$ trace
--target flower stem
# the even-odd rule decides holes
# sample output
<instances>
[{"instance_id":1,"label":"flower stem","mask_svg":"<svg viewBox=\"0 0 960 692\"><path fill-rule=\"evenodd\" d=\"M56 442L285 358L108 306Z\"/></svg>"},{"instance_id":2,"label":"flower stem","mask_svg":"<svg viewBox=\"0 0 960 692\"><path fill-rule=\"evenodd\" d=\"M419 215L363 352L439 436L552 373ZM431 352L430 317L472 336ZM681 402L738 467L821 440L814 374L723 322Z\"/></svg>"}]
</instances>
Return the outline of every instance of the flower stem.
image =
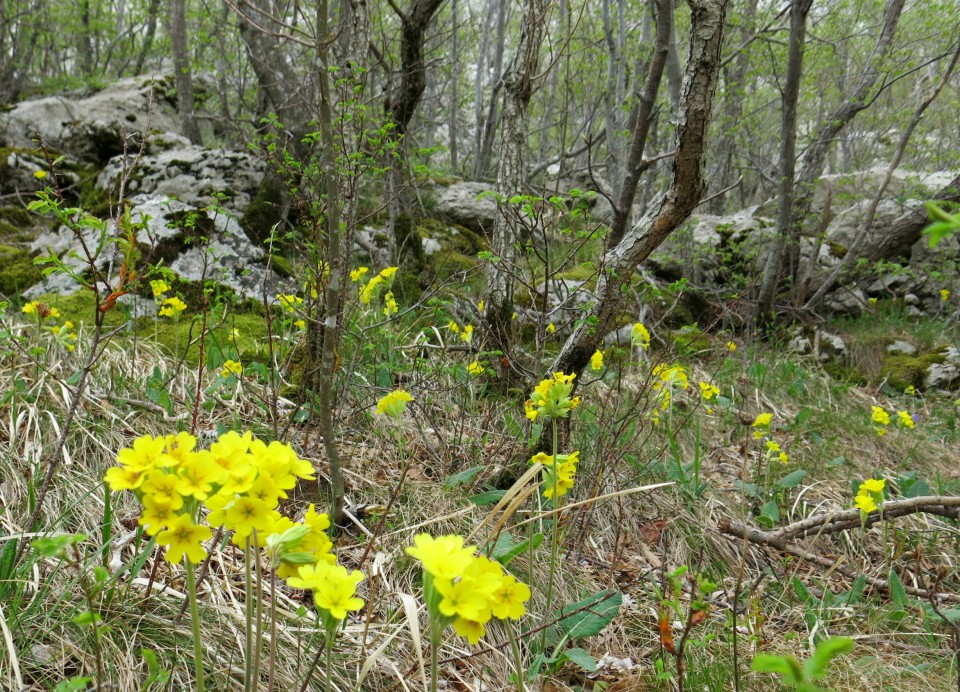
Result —
<instances>
[{"instance_id":1,"label":"flower stem","mask_svg":"<svg viewBox=\"0 0 960 692\"><path fill-rule=\"evenodd\" d=\"M552 423L553 468L552 479L552 503L553 509L551 531L551 547L549 571L547 585L545 611L544 619L549 619L552 603L554 580L558 555L559 531L559 512L561 501L558 495L558 436L557 421L553 418ZM547 629L545 627L541 636L541 648L545 650Z\"/></svg>"},{"instance_id":2,"label":"flower stem","mask_svg":"<svg viewBox=\"0 0 960 692\"><path fill-rule=\"evenodd\" d=\"M186 563L186 574L189 604L191 613L195 671L197 692L205 692L204 674L202 657L203 651L198 610L196 598L196 581L193 563L187 558Z\"/></svg>"},{"instance_id":3,"label":"flower stem","mask_svg":"<svg viewBox=\"0 0 960 692\"><path fill-rule=\"evenodd\" d=\"M334 636L328 631L325 643L326 654L325 669L325 691L330 692L331 688L332 662L332 656Z\"/></svg>"},{"instance_id":4,"label":"flower stem","mask_svg":"<svg viewBox=\"0 0 960 692\"><path fill-rule=\"evenodd\" d=\"M256 634L254 645L252 673L253 673L253 690L259 689L260 666L263 632L263 590L262 575L260 567L258 539L256 529L251 534L253 539L252 562L256 561L254 565L256 575L256 612L255 616Z\"/></svg>"},{"instance_id":5,"label":"flower stem","mask_svg":"<svg viewBox=\"0 0 960 692\"><path fill-rule=\"evenodd\" d=\"M272 692L274 687L276 664L276 610L277 600L276 591L277 587L276 578L276 569L271 569L270 598L270 625L271 631L269 649L269 670L267 692Z\"/></svg>"},{"instance_id":6,"label":"flower stem","mask_svg":"<svg viewBox=\"0 0 960 692\"><path fill-rule=\"evenodd\" d=\"M244 692L251 692L253 687L252 680L253 620L253 604L250 544L248 538L245 543L244 549L245 579L245 627L244 688Z\"/></svg>"},{"instance_id":7,"label":"flower stem","mask_svg":"<svg viewBox=\"0 0 960 692\"><path fill-rule=\"evenodd\" d=\"M439 650L442 636L442 632L436 623L434 618L431 618L431 669L430 692L437 692L438 682Z\"/></svg>"},{"instance_id":8,"label":"flower stem","mask_svg":"<svg viewBox=\"0 0 960 692\"><path fill-rule=\"evenodd\" d=\"M517 679L517 688L518 692L525 692L523 669L522 660L519 648L512 623L506 622L506 628L514 661Z\"/></svg>"}]
</instances>

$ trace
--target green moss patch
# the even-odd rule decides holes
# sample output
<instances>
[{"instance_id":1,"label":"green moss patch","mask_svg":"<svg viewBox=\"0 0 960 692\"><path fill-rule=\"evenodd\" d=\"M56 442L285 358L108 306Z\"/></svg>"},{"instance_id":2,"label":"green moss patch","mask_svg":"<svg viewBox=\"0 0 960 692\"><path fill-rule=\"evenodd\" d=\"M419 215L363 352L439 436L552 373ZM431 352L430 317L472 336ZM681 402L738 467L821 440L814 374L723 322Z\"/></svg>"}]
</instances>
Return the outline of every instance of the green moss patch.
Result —
<instances>
[{"instance_id":1,"label":"green moss patch","mask_svg":"<svg viewBox=\"0 0 960 692\"><path fill-rule=\"evenodd\" d=\"M0 294L9 295L14 295L40 281L42 277L40 270L34 265L30 254L27 250L7 245L0 245Z\"/></svg>"},{"instance_id":2,"label":"green moss patch","mask_svg":"<svg viewBox=\"0 0 960 692\"><path fill-rule=\"evenodd\" d=\"M912 355L908 355L900 353L886 355L881 365L881 376L886 378L890 386L894 389L902 391L911 386L919 389L923 386L929 366L936 363L941 363L945 361L945 356L941 351Z\"/></svg>"}]
</instances>

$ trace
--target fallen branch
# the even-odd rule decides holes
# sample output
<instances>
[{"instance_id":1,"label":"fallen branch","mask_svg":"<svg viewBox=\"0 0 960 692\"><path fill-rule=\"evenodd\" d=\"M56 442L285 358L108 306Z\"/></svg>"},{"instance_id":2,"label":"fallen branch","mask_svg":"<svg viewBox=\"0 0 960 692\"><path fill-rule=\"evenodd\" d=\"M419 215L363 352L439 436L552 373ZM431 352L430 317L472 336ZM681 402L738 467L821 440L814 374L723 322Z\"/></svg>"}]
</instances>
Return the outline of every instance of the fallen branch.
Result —
<instances>
[{"instance_id":1,"label":"fallen branch","mask_svg":"<svg viewBox=\"0 0 960 692\"><path fill-rule=\"evenodd\" d=\"M837 559L821 555L792 544L791 540L817 535L829 534L860 527L866 528L878 522L915 514L930 514L952 519L960 519L960 497L950 496L924 496L914 498L885 502L880 511L870 513L861 521L860 509L821 513L772 531L767 531L728 519L721 520L717 529L724 534L744 539L754 544L774 548L785 553L828 568L850 579L855 579L861 575L841 567ZM935 598L945 601L960 602L960 594L940 593L904 585L906 592L913 596L926 599ZM890 592L887 580L863 574L867 583L881 591Z\"/></svg>"}]
</instances>

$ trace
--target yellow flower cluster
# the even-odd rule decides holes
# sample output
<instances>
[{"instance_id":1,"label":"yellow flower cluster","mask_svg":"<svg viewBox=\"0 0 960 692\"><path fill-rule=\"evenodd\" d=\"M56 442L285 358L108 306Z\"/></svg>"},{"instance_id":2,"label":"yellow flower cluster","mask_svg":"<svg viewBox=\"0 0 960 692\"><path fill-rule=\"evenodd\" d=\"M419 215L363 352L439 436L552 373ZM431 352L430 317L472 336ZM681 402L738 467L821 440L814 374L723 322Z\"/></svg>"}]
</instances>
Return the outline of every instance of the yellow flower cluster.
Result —
<instances>
[{"instance_id":1,"label":"yellow flower cluster","mask_svg":"<svg viewBox=\"0 0 960 692\"><path fill-rule=\"evenodd\" d=\"M656 393L659 405L653 412L651 417L655 424L660 424L660 411L666 411L671 408L674 391L689 389L689 380L685 369L680 365L659 364L652 369L653 380L651 386Z\"/></svg>"},{"instance_id":2,"label":"yellow flower cluster","mask_svg":"<svg viewBox=\"0 0 960 692\"><path fill-rule=\"evenodd\" d=\"M67 321L60 325L56 325L49 327L50 331L65 348L70 352L74 352L78 339L78 335L74 330L74 326L71 321Z\"/></svg>"},{"instance_id":3,"label":"yellow flower cluster","mask_svg":"<svg viewBox=\"0 0 960 692\"><path fill-rule=\"evenodd\" d=\"M891 419L890 415L883 407L875 405L871 407L871 421L873 422L875 431L878 436L884 436L887 432L887 426L891 425ZM915 429L915 421L912 415L905 411L896 411L896 423L899 427L907 429Z\"/></svg>"},{"instance_id":4,"label":"yellow flower cluster","mask_svg":"<svg viewBox=\"0 0 960 692\"><path fill-rule=\"evenodd\" d=\"M781 463L788 463L789 459L789 455L781 449L781 445L772 439L772 429L773 413L765 412L757 415L752 423L753 431L753 437L758 440L766 438L764 442L764 454L767 460L777 460Z\"/></svg>"},{"instance_id":5,"label":"yellow flower cluster","mask_svg":"<svg viewBox=\"0 0 960 692\"><path fill-rule=\"evenodd\" d=\"M949 300L951 293L949 289L944 288L939 291L941 302L945 303Z\"/></svg>"},{"instance_id":6,"label":"yellow flower cluster","mask_svg":"<svg viewBox=\"0 0 960 692\"><path fill-rule=\"evenodd\" d=\"M382 288L389 288L395 274L398 270L398 267L387 267L378 274L373 276L363 285L359 288L359 300L362 304L367 305L371 303L379 294ZM351 274L351 280L358 282L362 281L367 272L365 267L362 267ZM392 298L392 293L387 292Z\"/></svg>"},{"instance_id":7,"label":"yellow flower cluster","mask_svg":"<svg viewBox=\"0 0 960 692\"><path fill-rule=\"evenodd\" d=\"M407 403L415 399L407 392L401 389L389 393L380 399L377 404L376 409L377 414L390 416L397 419L401 418L406 408Z\"/></svg>"},{"instance_id":8,"label":"yellow flower cluster","mask_svg":"<svg viewBox=\"0 0 960 692\"><path fill-rule=\"evenodd\" d=\"M579 461L579 450L567 455L558 453L555 457L541 452L531 458L530 463L535 464L539 463L543 465L542 478L544 487L543 498L548 499L554 498L554 489L556 489L556 496L561 497L567 494L573 486L574 479Z\"/></svg>"},{"instance_id":9,"label":"yellow flower cluster","mask_svg":"<svg viewBox=\"0 0 960 692\"><path fill-rule=\"evenodd\" d=\"M24 304L21 309L23 314L35 316L39 326L49 330L56 340L70 352L74 351L78 340L78 335L74 330L73 322L68 321L60 325L55 324L56 320L62 316L57 308L49 306L44 302L34 300ZM44 323L50 321L55 323L44 327Z\"/></svg>"},{"instance_id":10,"label":"yellow flower cluster","mask_svg":"<svg viewBox=\"0 0 960 692\"><path fill-rule=\"evenodd\" d=\"M593 371L597 372L603 369L604 365L604 356L602 351L596 350L592 356L591 355L590 366Z\"/></svg>"},{"instance_id":11,"label":"yellow flower cluster","mask_svg":"<svg viewBox=\"0 0 960 692\"><path fill-rule=\"evenodd\" d=\"M40 301L35 301L27 302L22 308L22 314L34 314L41 322L49 318L58 318L62 315L57 308L51 307Z\"/></svg>"},{"instance_id":12,"label":"yellow flower cluster","mask_svg":"<svg viewBox=\"0 0 960 692\"><path fill-rule=\"evenodd\" d=\"M651 335L647 329L643 324L638 322L633 324L631 331L631 342L635 348L639 348L645 351L649 349L651 339Z\"/></svg>"},{"instance_id":13,"label":"yellow flower cluster","mask_svg":"<svg viewBox=\"0 0 960 692\"><path fill-rule=\"evenodd\" d=\"M467 372L471 375L478 376L484 372L485 370L479 362L475 360L470 363L467 367Z\"/></svg>"},{"instance_id":14,"label":"yellow flower cluster","mask_svg":"<svg viewBox=\"0 0 960 692\"><path fill-rule=\"evenodd\" d=\"M277 294L276 297L278 303L283 311L289 314L295 314L298 310L302 308L303 302L302 298L293 294Z\"/></svg>"},{"instance_id":15,"label":"yellow flower cluster","mask_svg":"<svg viewBox=\"0 0 960 692\"><path fill-rule=\"evenodd\" d=\"M424 596L431 616L441 629L451 624L459 635L466 638L470 644L476 644L485 633L485 626L492 618L517 620L526 613L525 603L532 597L529 587L506 572L499 563L476 553L476 546L464 546L464 537L453 535L434 537L428 534L419 534L414 537L414 545L406 549L407 553L421 562L424 572Z\"/></svg>"},{"instance_id":16,"label":"yellow flower cluster","mask_svg":"<svg viewBox=\"0 0 960 692\"><path fill-rule=\"evenodd\" d=\"M179 297L174 296L164 300L158 314L165 317L176 317L188 307Z\"/></svg>"},{"instance_id":17,"label":"yellow flower cluster","mask_svg":"<svg viewBox=\"0 0 960 692\"><path fill-rule=\"evenodd\" d=\"M232 375L238 377L242 376L243 370L243 366L241 362L232 360L228 360L223 364L223 368L221 372L221 376L226 378Z\"/></svg>"},{"instance_id":18,"label":"yellow flower cluster","mask_svg":"<svg viewBox=\"0 0 960 692\"><path fill-rule=\"evenodd\" d=\"M576 374L565 374L561 372L554 372L552 378L542 380L535 388L530 397L525 403L525 414L528 419L535 422L542 416L551 419L564 418L581 403L581 397L571 397L574 385L573 384Z\"/></svg>"},{"instance_id":19,"label":"yellow flower cluster","mask_svg":"<svg viewBox=\"0 0 960 692\"><path fill-rule=\"evenodd\" d=\"M884 497L885 479L871 479L866 480L859 485L858 491L855 500L855 506L863 512L868 514L876 510L883 501Z\"/></svg>"},{"instance_id":20,"label":"yellow flower cluster","mask_svg":"<svg viewBox=\"0 0 960 692\"><path fill-rule=\"evenodd\" d=\"M196 437L185 432L163 437L142 436L117 454L118 466L107 469L105 480L112 491L130 490L137 494L144 508L139 521L149 535L156 536L159 545L166 547L166 559L172 563L180 562L185 555L192 562L197 562L207 555L201 543L211 536L210 526L222 526L234 533L233 542L239 545L288 530L294 524L276 511L279 503L300 479L315 479L313 465L299 458L290 446L275 441L268 444L253 437L249 431L241 435L232 431L224 434L206 450L196 450ZM299 551L309 553L311 562L326 560L332 546L324 531L330 524L325 515L319 515L311 525L311 531L300 543ZM202 506L209 510L207 527L194 523Z\"/></svg>"}]
</instances>

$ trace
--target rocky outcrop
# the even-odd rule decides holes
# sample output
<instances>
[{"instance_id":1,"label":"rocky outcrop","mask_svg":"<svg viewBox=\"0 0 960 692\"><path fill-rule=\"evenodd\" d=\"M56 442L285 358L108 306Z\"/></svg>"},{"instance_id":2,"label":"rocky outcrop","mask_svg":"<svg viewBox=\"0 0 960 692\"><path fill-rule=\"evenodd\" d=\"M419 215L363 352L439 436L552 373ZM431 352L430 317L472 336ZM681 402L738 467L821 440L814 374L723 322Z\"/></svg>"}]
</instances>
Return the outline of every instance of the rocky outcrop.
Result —
<instances>
[{"instance_id":1,"label":"rocky outcrop","mask_svg":"<svg viewBox=\"0 0 960 692\"><path fill-rule=\"evenodd\" d=\"M217 203L237 215L242 215L258 191L267 169L266 163L247 152L206 148L191 144L185 137L172 133L164 133L148 137L145 154L136 158L117 156L111 159L97 178L97 187L112 192L116 191L122 176L127 176L126 193L170 197L189 205L204 207Z\"/></svg>"},{"instance_id":2,"label":"rocky outcrop","mask_svg":"<svg viewBox=\"0 0 960 692\"><path fill-rule=\"evenodd\" d=\"M438 215L478 233L488 233L492 230L498 211L494 186L480 182L458 182L446 186L438 185L433 188L431 193L435 201L434 210Z\"/></svg>"},{"instance_id":3,"label":"rocky outcrop","mask_svg":"<svg viewBox=\"0 0 960 692\"><path fill-rule=\"evenodd\" d=\"M7 147L35 147L34 139L39 136L47 147L91 164L103 164L126 149L135 151L144 135L155 131L180 133L172 77L135 77L120 80L101 90L91 93L49 97L21 102L0 116L0 144Z\"/></svg>"}]
</instances>

